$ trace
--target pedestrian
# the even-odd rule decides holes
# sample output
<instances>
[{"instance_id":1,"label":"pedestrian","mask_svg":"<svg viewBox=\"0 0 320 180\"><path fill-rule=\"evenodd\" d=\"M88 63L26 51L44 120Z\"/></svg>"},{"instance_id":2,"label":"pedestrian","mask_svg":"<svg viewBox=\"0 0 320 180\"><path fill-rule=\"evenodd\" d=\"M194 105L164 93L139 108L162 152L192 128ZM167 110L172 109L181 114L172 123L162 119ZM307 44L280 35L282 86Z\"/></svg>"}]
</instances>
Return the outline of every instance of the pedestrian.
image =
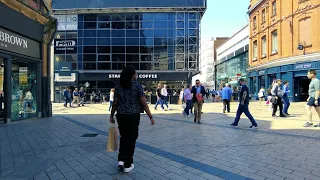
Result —
<instances>
[{"instance_id":1,"label":"pedestrian","mask_svg":"<svg viewBox=\"0 0 320 180\"><path fill-rule=\"evenodd\" d=\"M168 111L169 109L170 111L170 108L168 104L168 94L167 87L166 83L162 89L161 88L161 93L163 100L163 104L166 105Z\"/></svg>"},{"instance_id":2,"label":"pedestrian","mask_svg":"<svg viewBox=\"0 0 320 180\"><path fill-rule=\"evenodd\" d=\"M73 93L73 105L76 101L76 105L77 103L79 107L80 106L79 95L78 88L75 88L74 92Z\"/></svg>"},{"instance_id":3,"label":"pedestrian","mask_svg":"<svg viewBox=\"0 0 320 180\"><path fill-rule=\"evenodd\" d=\"M283 113L283 105L282 101L283 91L281 89L282 80L280 79L279 78L273 86L271 90L272 97L271 102L272 100L273 108L272 117L277 117L276 114L278 106L279 106L280 113L280 117L286 117Z\"/></svg>"},{"instance_id":4,"label":"pedestrian","mask_svg":"<svg viewBox=\"0 0 320 180\"><path fill-rule=\"evenodd\" d=\"M265 90L263 86L262 86L260 90L259 91L258 95L259 99L259 105L260 105L262 104L260 103L265 101Z\"/></svg>"},{"instance_id":5,"label":"pedestrian","mask_svg":"<svg viewBox=\"0 0 320 180\"><path fill-rule=\"evenodd\" d=\"M239 84L241 87L241 89L239 95L239 104L238 109L236 115L236 117L234 121L231 125L234 126L238 126L239 121L242 114L243 113L248 117L252 124L250 127L251 128L255 127L257 128L258 126L256 122L251 114L249 110L249 90L246 84L246 81L242 78L239 79Z\"/></svg>"},{"instance_id":6,"label":"pedestrian","mask_svg":"<svg viewBox=\"0 0 320 180\"><path fill-rule=\"evenodd\" d=\"M155 105L154 109L157 110L157 106L160 104L162 110L164 110L163 101L163 97L161 93L162 85L160 84L158 84L158 87L156 91L157 101Z\"/></svg>"},{"instance_id":7,"label":"pedestrian","mask_svg":"<svg viewBox=\"0 0 320 180\"><path fill-rule=\"evenodd\" d=\"M186 107L182 113L184 115L188 117L190 116L190 111L192 107L192 96L191 92L192 88L192 85L189 84L186 89L185 88L183 95L184 93L184 102L186 103Z\"/></svg>"},{"instance_id":8,"label":"pedestrian","mask_svg":"<svg viewBox=\"0 0 320 180\"><path fill-rule=\"evenodd\" d=\"M71 107L72 107L71 100L71 96L69 87L66 87L64 91L63 90L63 94L65 101L64 107L65 106L66 108L69 102L70 106Z\"/></svg>"},{"instance_id":9,"label":"pedestrian","mask_svg":"<svg viewBox=\"0 0 320 180\"><path fill-rule=\"evenodd\" d=\"M273 86L271 85L270 85L266 92L267 94L267 99L268 111L272 111L272 107L273 105L271 101L272 101L272 96L271 91Z\"/></svg>"},{"instance_id":10,"label":"pedestrian","mask_svg":"<svg viewBox=\"0 0 320 180\"><path fill-rule=\"evenodd\" d=\"M178 104L181 104L179 105L183 104L184 100L184 88L182 88L180 94L179 95L179 99Z\"/></svg>"},{"instance_id":11,"label":"pedestrian","mask_svg":"<svg viewBox=\"0 0 320 180\"><path fill-rule=\"evenodd\" d=\"M114 93L115 89L113 87L110 91L109 105L109 112L111 110L114 100Z\"/></svg>"},{"instance_id":12,"label":"pedestrian","mask_svg":"<svg viewBox=\"0 0 320 180\"><path fill-rule=\"evenodd\" d=\"M192 87L191 93L193 94L193 99L194 115L194 122L200 124L201 124L201 120L202 108L204 101L204 97L206 92L204 87L200 84L200 80L196 80L196 85Z\"/></svg>"},{"instance_id":13,"label":"pedestrian","mask_svg":"<svg viewBox=\"0 0 320 180\"><path fill-rule=\"evenodd\" d=\"M133 158L135 148L136 140L138 137L139 126L140 120L140 112L141 106L145 111L151 121L151 125L155 125L155 122L147 104L146 101L142 86L137 82L137 74L135 70L131 67L127 67L121 72L120 81L120 85L116 85L115 92L115 96L111 112L110 119L110 123L115 123L114 116L117 110L117 116L116 114L120 136L120 147L118 157L118 170L128 173L134 169Z\"/></svg>"},{"instance_id":14,"label":"pedestrian","mask_svg":"<svg viewBox=\"0 0 320 180\"><path fill-rule=\"evenodd\" d=\"M221 95L223 102L223 113L225 113L226 109L229 114L230 112L230 104L232 93L232 89L230 88L228 83L226 83L224 88L222 90Z\"/></svg>"},{"instance_id":15,"label":"pedestrian","mask_svg":"<svg viewBox=\"0 0 320 180\"><path fill-rule=\"evenodd\" d=\"M306 108L308 119L307 123L304 126L304 127L308 127L313 126L312 115L311 109L314 107L317 113L320 120L320 83L319 79L316 78L316 74L317 74L315 70L309 70L307 75L309 80L310 78L311 80L311 81L309 85L309 88L308 92L309 96L307 100L308 102ZM320 127L320 123L319 123L314 126L315 127Z\"/></svg>"},{"instance_id":16,"label":"pedestrian","mask_svg":"<svg viewBox=\"0 0 320 180\"><path fill-rule=\"evenodd\" d=\"M288 95L289 91L290 93L289 87L289 83L288 81L284 81L283 92L284 94L282 98L283 99L283 103L284 107L283 110L283 114L287 116L291 114L288 113L289 106L290 108L290 103Z\"/></svg>"},{"instance_id":17,"label":"pedestrian","mask_svg":"<svg viewBox=\"0 0 320 180\"><path fill-rule=\"evenodd\" d=\"M80 102L81 105L84 106L85 96L85 92L83 88L84 87L81 87L79 92Z\"/></svg>"}]
</instances>

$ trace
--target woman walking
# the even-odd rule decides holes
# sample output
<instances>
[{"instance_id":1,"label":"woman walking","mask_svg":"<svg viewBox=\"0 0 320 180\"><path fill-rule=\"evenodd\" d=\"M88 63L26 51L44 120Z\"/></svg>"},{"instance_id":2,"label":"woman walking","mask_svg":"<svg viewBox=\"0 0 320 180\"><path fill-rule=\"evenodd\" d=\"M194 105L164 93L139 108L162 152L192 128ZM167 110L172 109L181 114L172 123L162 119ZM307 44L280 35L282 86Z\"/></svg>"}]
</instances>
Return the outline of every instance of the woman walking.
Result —
<instances>
[{"instance_id":1,"label":"woman walking","mask_svg":"<svg viewBox=\"0 0 320 180\"><path fill-rule=\"evenodd\" d=\"M118 126L121 138L120 139L120 147L118 157L118 169L127 173L134 169L133 158L135 148L136 140L138 137L139 126L140 120L140 106L143 106L143 108L146 112L151 122L151 126L152 125L156 124L151 114L144 95L142 86L137 82L137 74L135 70L131 67L127 67L121 72L120 81L120 85L116 85L115 92L114 100L111 112L110 118L110 122L114 124L115 123L114 116L117 110L117 118Z\"/></svg>"},{"instance_id":2,"label":"woman walking","mask_svg":"<svg viewBox=\"0 0 320 180\"><path fill-rule=\"evenodd\" d=\"M259 98L259 105L260 105L262 104L260 103L265 101L265 90L263 86L262 85L261 89L260 89L258 94Z\"/></svg>"},{"instance_id":3,"label":"woman walking","mask_svg":"<svg viewBox=\"0 0 320 180\"><path fill-rule=\"evenodd\" d=\"M113 87L110 92L110 96L109 103L110 103L109 108L109 112L111 109L113 104L114 98L114 91L115 91Z\"/></svg>"}]
</instances>

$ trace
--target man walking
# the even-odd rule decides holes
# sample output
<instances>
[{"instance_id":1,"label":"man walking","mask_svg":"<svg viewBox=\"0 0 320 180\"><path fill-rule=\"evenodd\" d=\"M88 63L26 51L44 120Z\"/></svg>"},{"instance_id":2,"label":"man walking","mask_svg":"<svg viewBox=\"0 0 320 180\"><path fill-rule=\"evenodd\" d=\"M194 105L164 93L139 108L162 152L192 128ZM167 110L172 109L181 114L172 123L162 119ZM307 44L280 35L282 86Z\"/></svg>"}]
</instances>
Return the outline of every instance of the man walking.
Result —
<instances>
[{"instance_id":1,"label":"man walking","mask_svg":"<svg viewBox=\"0 0 320 180\"><path fill-rule=\"evenodd\" d=\"M236 115L236 117L234 121L231 125L234 126L238 126L239 121L242 114L243 112L248 117L252 124L249 128L258 127L257 123L256 122L249 111L249 107L248 109L249 103L249 90L244 79L240 78L242 79L239 79L239 84L241 87L241 89L239 95L239 99L240 105L239 103L238 109Z\"/></svg>"},{"instance_id":2,"label":"man walking","mask_svg":"<svg viewBox=\"0 0 320 180\"><path fill-rule=\"evenodd\" d=\"M309 70L307 75L310 80L311 78L311 81L309 85L309 89L308 94L309 92L308 102L306 108L308 118L308 122L303 126L305 127L309 127L313 126L312 116L312 112L311 110L313 106L314 108L317 113L320 120L320 83L319 79L316 78L316 71L314 70ZM314 126L315 127L320 127L320 123L319 123Z\"/></svg>"},{"instance_id":3,"label":"man walking","mask_svg":"<svg viewBox=\"0 0 320 180\"><path fill-rule=\"evenodd\" d=\"M290 102L288 96L289 91L290 93L289 87L289 83L288 81L284 81L283 92L284 93L283 98L282 96L284 106L283 110L283 114L287 116L291 114L288 113L289 105L290 107Z\"/></svg>"},{"instance_id":4,"label":"man walking","mask_svg":"<svg viewBox=\"0 0 320 180\"><path fill-rule=\"evenodd\" d=\"M273 86L271 92L272 96L273 110L272 117L277 117L276 115L278 105L279 107L280 113L280 117L286 117L283 113L283 105L282 101L283 91L281 89L282 80L280 79L278 79L276 83Z\"/></svg>"},{"instance_id":5,"label":"man walking","mask_svg":"<svg viewBox=\"0 0 320 180\"><path fill-rule=\"evenodd\" d=\"M70 107L72 107L71 102L71 96L70 91L68 87L67 86L63 92L63 97L64 95L65 102L64 106L67 107L67 104L70 103Z\"/></svg>"},{"instance_id":6,"label":"man walking","mask_svg":"<svg viewBox=\"0 0 320 180\"><path fill-rule=\"evenodd\" d=\"M170 110L169 106L168 105L168 101L167 103L168 99L168 96L167 85L163 85L165 86L161 89L161 94L163 98L163 104L166 105L167 109Z\"/></svg>"},{"instance_id":7,"label":"man walking","mask_svg":"<svg viewBox=\"0 0 320 180\"><path fill-rule=\"evenodd\" d=\"M190 110L192 107L192 96L191 92L192 86L190 85L188 85L186 89L185 88L183 95L184 93L184 101L186 104L186 108L185 108L183 112L182 110L183 115L187 116L188 118L190 115Z\"/></svg>"},{"instance_id":8,"label":"man walking","mask_svg":"<svg viewBox=\"0 0 320 180\"><path fill-rule=\"evenodd\" d=\"M231 100L232 92L231 88L230 88L228 83L226 83L224 88L222 90L221 95L223 102L223 113L225 113L226 109L229 114L230 110L230 102Z\"/></svg>"},{"instance_id":9,"label":"man walking","mask_svg":"<svg viewBox=\"0 0 320 180\"><path fill-rule=\"evenodd\" d=\"M194 122L200 124L201 124L200 121L201 120L202 108L204 101L204 97L206 92L204 87L200 84L200 80L196 80L196 85L192 87L191 93L193 94L193 100L192 98L194 110Z\"/></svg>"},{"instance_id":10,"label":"man walking","mask_svg":"<svg viewBox=\"0 0 320 180\"><path fill-rule=\"evenodd\" d=\"M81 87L79 93L80 99L80 103L83 107L84 105L85 93L83 87Z\"/></svg>"},{"instance_id":11,"label":"man walking","mask_svg":"<svg viewBox=\"0 0 320 180\"><path fill-rule=\"evenodd\" d=\"M161 84L158 84L158 87L156 91L157 101L155 106L154 109L157 110L157 107L160 103L162 110L164 110L163 101L163 97L161 93L161 86L162 88Z\"/></svg>"}]
</instances>

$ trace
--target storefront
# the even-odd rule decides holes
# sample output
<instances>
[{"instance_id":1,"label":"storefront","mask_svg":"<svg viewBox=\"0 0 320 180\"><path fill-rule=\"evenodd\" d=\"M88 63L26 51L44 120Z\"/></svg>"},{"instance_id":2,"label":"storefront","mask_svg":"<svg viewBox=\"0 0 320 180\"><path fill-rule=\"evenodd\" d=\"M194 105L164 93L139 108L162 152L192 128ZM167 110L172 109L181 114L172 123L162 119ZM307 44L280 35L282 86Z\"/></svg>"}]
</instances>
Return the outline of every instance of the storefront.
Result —
<instances>
[{"instance_id":1,"label":"storefront","mask_svg":"<svg viewBox=\"0 0 320 180\"><path fill-rule=\"evenodd\" d=\"M308 98L308 88L310 81L307 77L307 71L310 69L314 69L318 71L317 75L320 79L320 62L316 61L312 61L310 62L298 63L269 68L261 70L255 71L251 71L249 74L249 80L250 88L256 97L262 85L267 88L273 84L277 79L281 79L289 82L289 88L290 92L288 94L291 101L297 101L295 102L304 101Z\"/></svg>"},{"instance_id":2,"label":"storefront","mask_svg":"<svg viewBox=\"0 0 320 180\"><path fill-rule=\"evenodd\" d=\"M1 100L0 105L1 117L4 121L9 122L23 119L37 117L41 116L41 59L40 61L41 47L40 42L34 40L28 37L21 35L14 31L4 27L0 26L0 94Z\"/></svg>"}]
</instances>

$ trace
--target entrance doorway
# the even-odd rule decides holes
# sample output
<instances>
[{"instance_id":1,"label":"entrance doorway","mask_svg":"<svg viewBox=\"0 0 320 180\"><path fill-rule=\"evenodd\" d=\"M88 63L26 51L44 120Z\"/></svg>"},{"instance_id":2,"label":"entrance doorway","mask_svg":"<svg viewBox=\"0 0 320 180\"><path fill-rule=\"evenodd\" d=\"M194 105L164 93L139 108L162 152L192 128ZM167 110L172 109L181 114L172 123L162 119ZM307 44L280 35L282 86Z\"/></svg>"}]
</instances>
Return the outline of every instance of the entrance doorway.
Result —
<instances>
[{"instance_id":1,"label":"entrance doorway","mask_svg":"<svg viewBox=\"0 0 320 180\"><path fill-rule=\"evenodd\" d=\"M5 116L4 110L5 106L4 99L4 59L0 57L0 122L3 122L5 119L4 114Z\"/></svg>"},{"instance_id":2,"label":"entrance doorway","mask_svg":"<svg viewBox=\"0 0 320 180\"><path fill-rule=\"evenodd\" d=\"M66 87L69 87L69 90L70 88L72 93L75 88L73 87L75 86L55 86L54 89L55 87L54 98L54 102L57 103L61 103L65 102L63 94L63 90L64 91Z\"/></svg>"},{"instance_id":3,"label":"entrance doorway","mask_svg":"<svg viewBox=\"0 0 320 180\"><path fill-rule=\"evenodd\" d=\"M311 81L311 80L306 77L298 77L294 79L295 98L294 98L296 102L306 101L308 97L308 93L309 85Z\"/></svg>"}]
</instances>

